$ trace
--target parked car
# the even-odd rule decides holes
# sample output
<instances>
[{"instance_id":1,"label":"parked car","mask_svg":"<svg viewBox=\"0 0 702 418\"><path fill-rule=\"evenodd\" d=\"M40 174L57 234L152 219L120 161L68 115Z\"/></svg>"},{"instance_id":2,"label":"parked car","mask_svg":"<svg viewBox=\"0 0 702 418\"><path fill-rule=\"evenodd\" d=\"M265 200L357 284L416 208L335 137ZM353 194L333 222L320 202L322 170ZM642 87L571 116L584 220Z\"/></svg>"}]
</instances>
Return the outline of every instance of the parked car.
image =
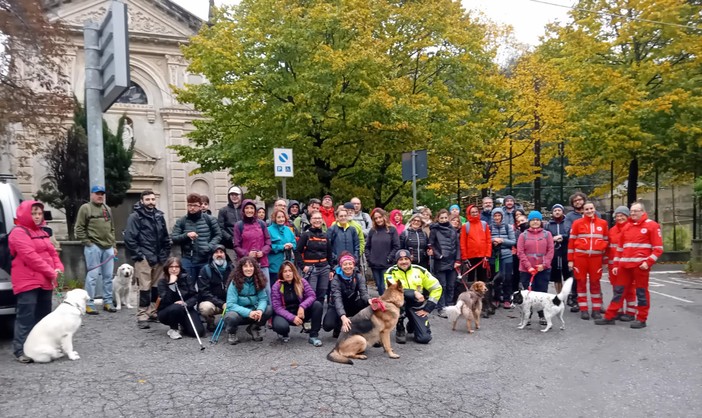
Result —
<instances>
[{"instance_id":1,"label":"parked car","mask_svg":"<svg viewBox=\"0 0 702 418\"><path fill-rule=\"evenodd\" d=\"M14 226L14 218L16 211L22 200L22 194L13 182L14 176L0 174L0 321L6 322L8 319L12 320L16 310L16 300L12 290L11 277L10 279L11 259L7 242L7 237Z\"/></svg>"}]
</instances>

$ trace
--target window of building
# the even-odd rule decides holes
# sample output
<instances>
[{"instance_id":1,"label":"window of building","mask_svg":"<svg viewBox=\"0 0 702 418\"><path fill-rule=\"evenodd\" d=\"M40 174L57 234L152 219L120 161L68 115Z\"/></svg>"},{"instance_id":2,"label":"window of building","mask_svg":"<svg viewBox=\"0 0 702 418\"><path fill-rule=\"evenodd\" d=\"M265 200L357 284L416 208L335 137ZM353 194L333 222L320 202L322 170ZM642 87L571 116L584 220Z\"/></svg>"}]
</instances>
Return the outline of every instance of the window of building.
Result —
<instances>
[{"instance_id":1,"label":"window of building","mask_svg":"<svg viewBox=\"0 0 702 418\"><path fill-rule=\"evenodd\" d=\"M131 80L129 88L116 100L116 103L137 104L148 104L147 96L143 88L136 83Z\"/></svg>"}]
</instances>

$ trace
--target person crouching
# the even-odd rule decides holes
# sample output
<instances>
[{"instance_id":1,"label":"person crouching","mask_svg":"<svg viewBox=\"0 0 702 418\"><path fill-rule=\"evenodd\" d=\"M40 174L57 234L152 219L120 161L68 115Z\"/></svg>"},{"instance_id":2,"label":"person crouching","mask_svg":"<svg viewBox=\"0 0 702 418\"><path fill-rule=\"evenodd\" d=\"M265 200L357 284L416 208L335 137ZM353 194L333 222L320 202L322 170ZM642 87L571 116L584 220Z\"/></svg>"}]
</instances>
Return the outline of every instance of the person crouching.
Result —
<instances>
[{"instance_id":1,"label":"person crouching","mask_svg":"<svg viewBox=\"0 0 702 418\"><path fill-rule=\"evenodd\" d=\"M235 345L240 342L237 335L237 329L239 325L248 324L246 331L252 337L253 341L259 342L263 340L260 334L260 329L271 316L272 312L266 292L267 286L267 280L256 259L252 257L246 256L240 259L235 270L230 274L227 289L227 312L225 316L225 325L228 332L228 344Z\"/></svg>"},{"instance_id":2,"label":"person crouching","mask_svg":"<svg viewBox=\"0 0 702 418\"><path fill-rule=\"evenodd\" d=\"M291 261L284 261L279 269L278 279L273 285L271 292L271 301L273 312L272 328L284 343L289 341L290 325L302 326L306 318L311 319L311 327L308 342L316 347L322 346L322 342L319 338L319 333L321 326L323 307L322 303L316 300L316 296L310 285L299 273Z\"/></svg>"}]
</instances>

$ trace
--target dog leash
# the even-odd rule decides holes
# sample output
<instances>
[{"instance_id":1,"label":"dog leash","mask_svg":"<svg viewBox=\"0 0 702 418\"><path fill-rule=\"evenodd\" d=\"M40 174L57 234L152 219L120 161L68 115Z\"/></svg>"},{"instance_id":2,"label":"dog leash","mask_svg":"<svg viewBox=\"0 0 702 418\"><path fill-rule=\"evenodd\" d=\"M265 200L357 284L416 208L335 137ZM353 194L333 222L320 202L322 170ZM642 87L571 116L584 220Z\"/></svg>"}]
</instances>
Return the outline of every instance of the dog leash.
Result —
<instances>
[{"instance_id":1,"label":"dog leash","mask_svg":"<svg viewBox=\"0 0 702 418\"><path fill-rule=\"evenodd\" d=\"M63 272L58 272L56 280L56 284L55 288L56 292L56 296L59 300L63 299L63 295L61 291L61 289L63 289L65 285L65 276Z\"/></svg>"},{"instance_id":2,"label":"dog leash","mask_svg":"<svg viewBox=\"0 0 702 418\"><path fill-rule=\"evenodd\" d=\"M93 267L88 268L87 271L88 272L98 268L106 264L110 261L118 261L118 257L115 255L111 258L109 258L103 262Z\"/></svg>"},{"instance_id":3,"label":"dog leash","mask_svg":"<svg viewBox=\"0 0 702 418\"><path fill-rule=\"evenodd\" d=\"M372 310L375 311L379 310L385 313L386 309L384 302L379 298L372 298L369 300Z\"/></svg>"},{"instance_id":4,"label":"dog leash","mask_svg":"<svg viewBox=\"0 0 702 418\"><path fill-rule=\"evenodd\" d=\"M469 269L469 270L462 274L460 272L460 268L458 267L455 268L459 278L466 289L467 290L469 290L469 286L468 288L466 281L462 278L466 275L480 266L483 263L477 263L477 264Z\"/></svg>"},{"instance_id":5,"label":"dog leash","mask_svg":"<svg viewBox=\"0 0 702 418\"><path fill-rule=\"evenodd\" d=\"M528 288L528 292L529 294L532 290L532 285L534 280L537 273L538 272L535 272L531 274L531 276Z\"/></svg>"}]
</instances>

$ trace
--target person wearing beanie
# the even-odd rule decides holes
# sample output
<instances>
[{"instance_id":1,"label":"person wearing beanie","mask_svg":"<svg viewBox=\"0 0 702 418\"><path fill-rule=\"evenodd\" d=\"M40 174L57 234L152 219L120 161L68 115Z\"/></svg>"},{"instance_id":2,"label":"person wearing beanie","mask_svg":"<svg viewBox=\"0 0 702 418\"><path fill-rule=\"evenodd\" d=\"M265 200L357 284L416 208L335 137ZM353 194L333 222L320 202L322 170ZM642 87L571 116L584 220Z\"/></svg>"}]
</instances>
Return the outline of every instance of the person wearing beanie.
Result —
<instances>
[{"instance_id":1,"label":"person wearing beanie","mask_svg":"<svg viewBox=\"0 0 702 418\"><path fill-rule=\"evenodd\" d=\"M613 269L614 261L617 256L617 251L619 247L619 241L624 229L629 222L629 209L625 206L620 206L615 209L613 214L615 223L609 230L609 243L607 261L608 266L609 280L613 289L617 286L624 286L618 274L614 274ZM635 319L636 309L636 299L635 290L632 285L623 296L624 302L622 307L616 319L626 322L630 322Z\"/></svg>"},{"instance_id":2,"label":"person wearing beanie","mask_svg":"<svg viewBox=\"0 0 702 418\"><path fill-rule=\"evenodd\" d=\"M554 259L552 263L550 281L554 283L556 293L560 294L562 288L563 282L570 277L570 271L568 267L567 255L568 251L568 239L570 231L570 224L566 219L564 215L564 207L560 204L555 204L552 208L551 213L552 215L545 227L552 234L554 243Z\"/></svg>"},{"instance_id":3,"label":"person wearing beanie","mask_svg":"<svg viewBox=\"0 0 702 418\"><path fill-rule=\"evenodd\" d=\"M226 254L224 245L216 245L211 261L201 269L197 281L198 303L198 311L207 324L207 330L211 332L215 330L215 316L221 314L226 306L226 283L233 267Z\"/></svg>"},{"instance_id":4,"label":"person wearing beanie","mask_svg":"<svg viewBox=\"0 0 702 418\"><path fill-rule=\"evenodd\" d=\"M222 236L222 244L229 250L233 250L233 227L238 221L242 220L241 215L241 204L244 197L242 189L237 186L231 186L228 191L228 201L227 205L220 209L218 215L218 222ZM232 251L229 252L230 257L234 257L235 253Z\"/></svg>"},{"instance_id":5,"label":"person wearing beanie","mask_svg":"<svg viewBox=\"0 0 702 418\"><path fill-rule=\"evenodd\" d=\"M504 222L504 216L502 208L494 208L492 211L492 222L490 226L492 247L492 256L490 260L491 270L495 273L494 286L494 291L495 297L493 301L494 304L502 303L505 309L511 308L511 303L510 301L513 290L512 283L513 271L513 249L516 244L515 232L512 226L508 225Z\"/></svg>"},{"instance_id":6,"label":"person wearing beanie","mask_svg":"<svg viewBox=\"0 0 702 418\"><path fill-rule=\"evenodd\" d=\"M550 272L554 251L553 239L551 233L542 228L542 216L540 212L536 211L531 211L528 216L528 220L529 228L520 234L517 243L517 251L519 258L520 281L523 288L538 292L547 292L550 276ZM539 310L538 314L541 325L547 325L543 312Z\"/></svg>"},{"instance_id":7,"label":"person wearing beanie","mask_svg":"<svg viewBox=\"0 0 702 418\"><path fill-rule=\"evenodd\" d=\"M327 228L331 227L335 220L336 220L335 215L335 210L332 199L331 195L328 194L323 197L321 206L319 210L323 217L325 224Z\"/></svg>"},{"instance_id":8,"label":"person wearing beanie","mask_svg":"<svg viewBox=\"0 0 702 418\"><path fill-rule=\"evenodd\" d=\"M187 196L187 214L176 221L171 236L173 244L179 244L181 248L181 258L182 270L187 273L188 284L194 289L199 275L200 269L209 263L216 246L221 242L222 234L218 222L214 217L202 212L200 194L192 193Z\"/></svg>"},{"instance_id":9,"label":"person wearing beanie","mask_svg":"<svg viewBox=\"0 0 702 418\"><path fill-rule=\"evenodd\" d=\"M588 309L588 281L592 308L592 319L602 319L602 297L600 281L602 274L604 256L608 246L608 227L607 222L596 215L594 203L586 202L583 206L584 216L573 223L571 229L568 247L568 265L573 271L577 287L578 306L583 320L590 320Z\"/></svg>"},{"instance_id":10,"label":"person wearing beanie","mask_svg":"<svg viewBox=\"0 0 702 418\"><path fill-rule=\"evenodd\" d=\"M438 280L426 269L411 262L411 252L405 249L399 249L395 256L396 264L390 267L385 273L386 287L396 282L400 282L404 291L405 302L396 327L396 343L405 344L407 332L413 333L415 342L422 344L428 344L432 338L429 322L429 315L437 305L441 297L443 290ZM405 318L408 319L407 330L405 326Z\"/></svg>"},{"instance_id":11,"label":"person wearing beanie","mask_svg":"<svg viewBox=\"0 0 702 418\"><path fill-rule=\"evenodd\" d=\"M456 204L454 204L449 207L448 213L449 211L449 217L452 216L459 216L461 223L465 223L466 219L466 218L461 215L460 210L460 206Z\"/></svg>"}]
</instances>

